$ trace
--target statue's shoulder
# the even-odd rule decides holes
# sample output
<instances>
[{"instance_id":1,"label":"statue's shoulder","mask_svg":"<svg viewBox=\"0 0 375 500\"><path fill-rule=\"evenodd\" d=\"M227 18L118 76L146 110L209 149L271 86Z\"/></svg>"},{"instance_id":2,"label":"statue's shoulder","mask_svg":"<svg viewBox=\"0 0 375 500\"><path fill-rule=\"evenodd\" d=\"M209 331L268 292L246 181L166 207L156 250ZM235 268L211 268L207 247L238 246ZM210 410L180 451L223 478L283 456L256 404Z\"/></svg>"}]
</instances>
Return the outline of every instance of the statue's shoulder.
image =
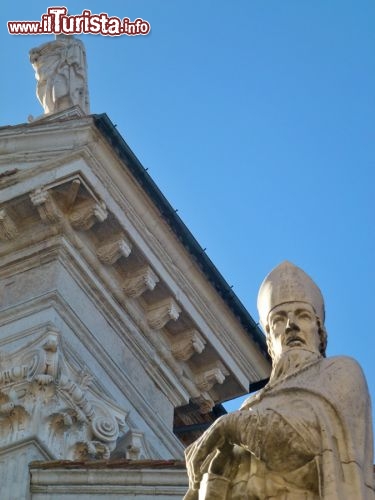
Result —
<instances>
[{"instance_id":1,"label":"statue's shoulder","mask_svg":"<svg viewBox=\"0 0 375 500\"><path fill-rule=\"evenodd\" d=\"M332 356L334 357L323 358L321 361L321 365L324 369L329 370L344 370L352 372L356 372L359 374L363 374L361 367L357 361L353 358L348 356Z\"/></svg>"},{"instance_id":2,"label":"statue's shoulder","mask_svg":"<svg viewBox=\"0 0 375 500\"><path fill-rule=\"evenodd\" d=\"M330 380L333 382L339 382L342 389L346 391L359 391L366 390L367 385L362 368L356 360L347 356L336 356L322 359L320 371L324 376L327 381Z\"/></svg>"},{"instance_id":3,"label":"statue's shoulder","mask_svg":"<svg viewBox=\"0 0 375 500\"><path fill-rule=\"evenodd\" d=\"M251 395L247 398L244 401L240 407L240 410L246 410L251 408L254 404L258 402L260 398L260 394L262 393L262 390L257 393Z\"/></svg>"}]
</instances>

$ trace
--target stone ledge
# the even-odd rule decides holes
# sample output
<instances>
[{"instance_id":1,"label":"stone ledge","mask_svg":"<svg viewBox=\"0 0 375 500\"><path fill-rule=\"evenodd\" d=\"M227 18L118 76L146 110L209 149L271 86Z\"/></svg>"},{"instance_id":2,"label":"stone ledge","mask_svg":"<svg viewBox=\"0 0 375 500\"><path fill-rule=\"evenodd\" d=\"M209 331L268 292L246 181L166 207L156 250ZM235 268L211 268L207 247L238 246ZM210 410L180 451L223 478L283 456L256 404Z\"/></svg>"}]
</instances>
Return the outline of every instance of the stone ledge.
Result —
<instances>
[{"instance_id":1,"label":"stone ledge","mask_svg":"<svg viewBox=\"0 0 375 500\"><path fill-rule=\"evenodd\" d=\"M172 460L144 460L140 461L122 460L114 461L80 462L57 461L53 462L43 462L35 461L30 464L30 491L32 500L68 500L78 497L83 500L90 500L94 499L103 500L130 500L136 498L140 500L151 500L156 498L160 500L181 500L188 489L188 480L184 463Z\"/></svg>"},{"instance_id":2,"label":"stone ledge","mask_svg":"<svg viewBox=\"0 0 375 500\"><path fill-rule=\"evenodd\" d=\"M84 461L59 460L49 461L32 461L29 465L30 470L33 469L43 470L58 469L186 469L185 461L171 460L138 460L118 459L116 460L106 460Z\"/></svg>"}]
</instances>

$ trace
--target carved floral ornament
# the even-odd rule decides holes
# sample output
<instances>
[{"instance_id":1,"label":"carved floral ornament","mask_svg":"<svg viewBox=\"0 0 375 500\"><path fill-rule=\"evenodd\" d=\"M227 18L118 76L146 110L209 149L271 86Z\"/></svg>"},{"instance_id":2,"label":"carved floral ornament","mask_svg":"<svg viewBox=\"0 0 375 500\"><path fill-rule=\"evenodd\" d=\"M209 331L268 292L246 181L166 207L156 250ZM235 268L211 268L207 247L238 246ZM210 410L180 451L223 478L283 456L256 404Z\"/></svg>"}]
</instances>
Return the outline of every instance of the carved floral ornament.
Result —
<instances>
[{"instance_id":1,"label":"carved floral ornament","mask_svg":"<svg viewBox=\"0 0 375 500\"><path fill-rule=\"evenodd\" d=\"M0 361L0 446L12 444L29 439L37 439L47 450L52 457L58 459L90 459L109 458L111 451L115 449L117 439L129 430L125 421L126 414L107 401L98 397L88 386L92 379L87 373L75 374L64 359L59 343L59 335L55 330L50 330L32 345L9 354L2 353Z\"/></svg>"}]
</instances>

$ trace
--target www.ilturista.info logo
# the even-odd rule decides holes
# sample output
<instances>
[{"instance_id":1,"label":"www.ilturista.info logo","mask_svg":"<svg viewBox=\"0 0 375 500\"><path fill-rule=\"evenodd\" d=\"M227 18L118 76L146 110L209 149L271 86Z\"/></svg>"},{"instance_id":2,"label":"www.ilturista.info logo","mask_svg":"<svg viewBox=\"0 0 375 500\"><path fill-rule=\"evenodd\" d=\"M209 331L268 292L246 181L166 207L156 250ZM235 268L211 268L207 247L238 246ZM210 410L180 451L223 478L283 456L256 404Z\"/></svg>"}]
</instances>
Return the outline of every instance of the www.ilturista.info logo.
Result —
<instances>
[{"instance_id":1,"label":"www.ilturista.info logo","mask_svg":"<svg viewBox=\"0 0 375 500\"><path fill-rule=\"evenodd\" d=\"M130 36L141 35L147 35L151 29L150 23L140 18L135 19L132 23L129 18L125 17L121 19L115 16L109 16L106 13L94 14L88 9L83 10L81 15L68 15L67 7L49 7L46 13L41 16L41 21L7 21L8 33L16 35L39 34L53 34L57 35L62 34L70 35L77 34L98 34L106 36L117 36L126 35Z\"/></svg>"}]
</instances>

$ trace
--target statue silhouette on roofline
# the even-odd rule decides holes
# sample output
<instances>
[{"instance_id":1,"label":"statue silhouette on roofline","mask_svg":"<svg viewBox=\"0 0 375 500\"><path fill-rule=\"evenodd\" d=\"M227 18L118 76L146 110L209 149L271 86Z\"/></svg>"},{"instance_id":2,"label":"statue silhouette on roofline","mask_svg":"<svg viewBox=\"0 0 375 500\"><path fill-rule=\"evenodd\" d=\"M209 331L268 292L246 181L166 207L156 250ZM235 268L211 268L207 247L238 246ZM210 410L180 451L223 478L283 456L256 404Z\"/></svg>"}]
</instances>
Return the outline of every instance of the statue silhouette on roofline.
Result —
<instances>
[{"instance_id":1,"label":"statue silhouette on roofline","mask_svg":"<svg viewBox=\"0 0 375 500\"><path fill-rule=\"evenodd\" d=\"M71 35L66 35L62 34L56 36L55 40L46 43L30 51L30 61L34 69L37 82L37 96L44 110L44 114L50 114L62 111L76 105L78 105L85 114L89 114L89 100L87 82L87 68L85 48L82 42Z\"/></svg>"}]
</instances>

